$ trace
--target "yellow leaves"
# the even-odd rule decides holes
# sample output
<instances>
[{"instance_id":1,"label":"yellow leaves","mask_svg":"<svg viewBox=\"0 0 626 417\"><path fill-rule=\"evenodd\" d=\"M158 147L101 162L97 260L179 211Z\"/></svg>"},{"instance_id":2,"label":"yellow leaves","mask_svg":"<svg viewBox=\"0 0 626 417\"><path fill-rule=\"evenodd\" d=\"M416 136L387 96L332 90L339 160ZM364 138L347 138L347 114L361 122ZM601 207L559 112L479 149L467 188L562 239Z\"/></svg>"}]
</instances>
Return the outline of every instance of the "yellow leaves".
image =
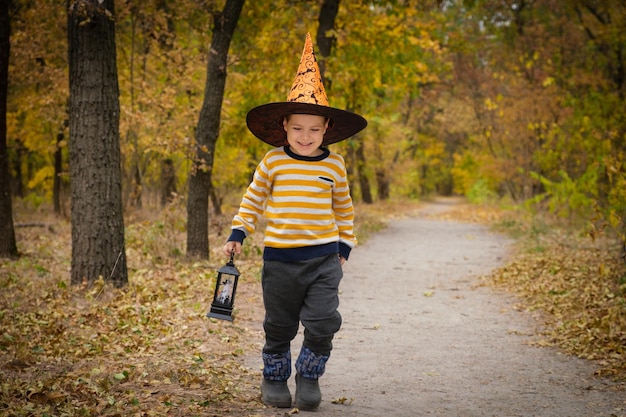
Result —
<instances>
[{"instance_id":1,"label":"yellow leaves","mask_svg":"<svg viewBox=\"0 0 626 417\"><path fill-rule=\"evenodd\" d=\"M568 352L585 358L603 361L601 373L611 372L615 375L626 372L626 291L618 284L626 275L626 269L615 250L608 249L605 241L597 242L592 246L587 242L569 236L566 245L551 244L538 253L529 253L519 256L516 260L492 275L491 280L516 292L524 298L526 309L543 311L548 327L545 333L546 339L539 343L557 345Z\"/></svg>"},{"instance_id":2,"label":"yellow leaves","mask_svg":"<svg viewBox=\"0 0 626 417\"><path fill-rule=\"evenodd\" d=\"M258 382L241 363L242 345L251 331L244 327L251 318L237 317L243 328L235 324L209 323L205 316L212 293L211 281L215 267L207 262L183 263L162 260L156 269L153 265L149 254L135 248L142 243L139 238L129 245L134 255L128 262L136 272L131 274L129 287L118 291L101 279L88 288L59 286L59 277L67 275L69 252L69 223L53 240L20 237L29 256L0 265L0 282L5 308L0 309L0 364L8 364L0 368L0 402L17 412L29 410L32 415L76 415L78 407L83 415L132 415L159 410L156 414L165 416L173 406L183 415L199 415L198 407L208 407L207 398L211 398L211 410L220 410L239 398L242 407L253 398L247 391L256 391ZM241 269L244 273L240 286L242 300L252 298L258 267L242 260ZM154 239L156 245L173 237L149 221L140 227L143 239ZM157 237L144 232L152 227L162 231Z\"/></svg>"},{"instance_id":3,"label":"yellow leaves","mask_svg":"<svg viewBox=\"0 0 626 417\"><path fill-rule=\"evenodd\" d=\"M441 49L439 41L433 38L430 32L421 29L418 33L419 36L411 35L407 36L406 39L412 47L414 46L436 54L441 54Z\"/></svg>"},{"instance_id":4,"label":"yellow leaves","mask_svg":"<svg viewBox=\"0 0 626 417\"><path fill-rule=\"evenodd\" d=\"M414 68L416 72L421 74L428 73L429 69L427 65L420 61L415 61L414 66Z\"/></svg>"},{"instance_id":5,"label":"yellow leaves","mask_svg":"<svg viewBox=\"0 0 626 417\"><path fill-rule=\"evenodd\" d=\"M331 400L332 405L333 404L337 404L344 405L346 404L351 405L354 400L354 398L347 399L346 397L342 397L340 398L339 398Z\"/></svg>"},{"instance_id":6,"label":"yellow leaves","mask_svg":"<svg viewBox=\"0 0 626 417\"><path fill-rule=\"evenodd\" d=\"M529 122L527 128L528 126L528 130L535 131L543 131L547 130L547 125L544 121L541 121L537 122Z\"/></svg>"},{"instance_id":7,"label":"yellow leaves","mask_svg":"<svg viewBox=\"0 0 626 417\"><path fill-rule=\"evenodd\" d=\"M489 97L487 97L484 101L485 106L487 110L492 111L497 109L498 107L497 103Z\"/></svg>"},{"instance_id":8,"label":"yellow leaves","mask_svg":"<svg viewBox=\"0 0 626 417\"><path fill-rule=\"evenodd\" d=\"M520 61L524 66L527 70L531 69L537 62L541 56L539 51L535 50L532 54L532 56L525 55L520 57L519 59Z\"/></svg>"},{"instance_id":9,"label":"yellow leaves","mask_svg":"<svg viewBox=\"0 0 626 417\"><path fill-rule=\"evenodd\" d=\"M415 46L420 45L421 41L421 39L415 36L409 35L406 39L409 43L411 45Z\"/></svg>"}]
</instances>

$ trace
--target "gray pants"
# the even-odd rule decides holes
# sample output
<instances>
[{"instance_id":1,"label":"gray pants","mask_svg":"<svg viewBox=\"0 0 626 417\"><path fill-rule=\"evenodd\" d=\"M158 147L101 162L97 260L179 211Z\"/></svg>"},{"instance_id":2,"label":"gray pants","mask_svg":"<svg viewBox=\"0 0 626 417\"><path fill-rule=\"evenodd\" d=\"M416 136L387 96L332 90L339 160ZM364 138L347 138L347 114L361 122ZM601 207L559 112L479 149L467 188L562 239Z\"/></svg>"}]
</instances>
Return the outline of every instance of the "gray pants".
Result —
<instances>
[{"instance_id":1,"label":"gray pants","mask_svg":"<svg viewBox=\"0 0 626 417\"><path fill-rule=\"evenodd\" d=\"M326 256L297 262L265 261L262 274L263 297L266 313L264 323L266 342L263 352L269 354L290 352L290 343L296 335L301 321L305 329L303 345L315 353L321 355L329 355L332 348L332 341L335 333L341 328L341 316L337 309L339 304L338 287L343 275L341 266L337 253Z\"/></svg>"}]
</instances>

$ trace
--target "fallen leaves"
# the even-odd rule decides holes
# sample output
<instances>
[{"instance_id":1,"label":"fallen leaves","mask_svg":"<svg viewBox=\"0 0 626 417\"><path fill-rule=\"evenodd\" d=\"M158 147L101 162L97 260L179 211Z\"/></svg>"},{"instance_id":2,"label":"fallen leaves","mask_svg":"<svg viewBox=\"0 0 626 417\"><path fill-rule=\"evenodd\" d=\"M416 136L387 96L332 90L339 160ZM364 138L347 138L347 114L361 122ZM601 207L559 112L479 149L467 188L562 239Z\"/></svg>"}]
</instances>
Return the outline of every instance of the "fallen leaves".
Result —
<instances>
[{"instance_id":1,"label":"fallen leaves","mask_svg":"<svg viewBox=\"0 0 626 417\"><path fill-rule=\"evenodd\" d=\"M116 289L99 280L87 289L64 284L68 278L70 233L68 224L56 226L54 238L25 228L18 232L23 257L0 264L0 415L10 410L12 416L50 415L163 416L169 415L256 416L264 407L260 401L258 389L259 370L246 368L245 355L257 355L262 345L262 300L260 294L260 258L256 252L247 259L244 255L236 262L241 274L234 323L206 319L217 269L223 260L219 251L212 254L217 263L188 261L168 255L185 242L177 222L144 222L129 226L128 251L130 282L127 288ZM598 241L591 246L588 240L570 240L565 245L556 241L542 243L541 250L524 252L488 279L490 284L505 287L523 298L518 308L539 313L547 325L539 345L557 345L567 352L596 361L599 374L626 378L626 272L618 253ZM462 214L467 220L495 222L499 214L484 209L472 214L471 208L463 207ZM372 208L361 210L361 219L377 219L376 227L383 227L386 218ZM352 399L338 398L331 401L336 404L350 404ZM429 288L422 296L435 297L435 289ZM375 323L367 330L380 330L382 325ZM260 242L250 241L252 248Z\"/></svg>"},{"instance_id":2,"label":"fallen leaves","mask_svg":"<svg viewBox=\"0 0 626 417\"><path fill-rule=\"evenodd\" d=\"M543 247L541 252L528 252L520 255L511 263L495 272L489 280L496 285L505 287L524 298L520 309L539 312L545 323L544 338L539 344L557 346L567 352L597 362L599 375L609 375L624 379L626 374L626 269L624 264L619 258L619 253L604 242L597 242L592 245L590 241L571 237L566 245L555 243Z\"/></svg>"},{"instance_id":3,"label":"fallen leaves","mask_svg":"<svg viewBox=\"0 0 626 417\"><path fill-rule=\"evenodd\" d=\"M606 236L597 236L593 239L571 230L553 219L545 219L538 213L533 216L515 207L504 210L498 207L486 205L479 207L460 203L451 211L438 216L443 219L481 223L489 225L516 237L520 249L512 262L494 272L486 281L491 285L503 287L521 297L518 309L537 313L543 320L541 338L534 343L540 346L557 346L566 352L595 362L598 367L596 374L626 381L626 266L621 245L616 244L617 239Z\"/></svg>"},{"instance_id":4,"label":"fallen leaves","mask_svg":"<svg viewBox=\"0 0 626 417\"><path fill-rule=\"evenodd\" d=\"M339 398L331 400L332 405L333 404L350 405L354 400L354 398L348 399L346 397L343 397Z\"/></svg>"},{"instance_id":5,"label":"fallen leaves","mask_svg":"<svg viewBox=\"0 0 626 417\"><path fill-rule=\"evenodd\" d=\"M235 324L214 323L205 317L212 295L215 266L207 262L186 263L178 259L157 264L149 257L129 260L137 268L131 273L128 288L117 289L100 280L89 287L65 286L69 256L69 225L60 226L55 240L21 237L23 257L0 265L0 328L0 415L10 409L12 416L48 415L207 415L245 416L248 409L263 408L258 397L258 373L247 369L242 354L258 336L254 329L261 321L250 313L240 314ZM258 291L258 263L242 260L242 299L251 298L254 291ZM142 250L130 250L137 255Z\"/></svg>"}]
</instances>

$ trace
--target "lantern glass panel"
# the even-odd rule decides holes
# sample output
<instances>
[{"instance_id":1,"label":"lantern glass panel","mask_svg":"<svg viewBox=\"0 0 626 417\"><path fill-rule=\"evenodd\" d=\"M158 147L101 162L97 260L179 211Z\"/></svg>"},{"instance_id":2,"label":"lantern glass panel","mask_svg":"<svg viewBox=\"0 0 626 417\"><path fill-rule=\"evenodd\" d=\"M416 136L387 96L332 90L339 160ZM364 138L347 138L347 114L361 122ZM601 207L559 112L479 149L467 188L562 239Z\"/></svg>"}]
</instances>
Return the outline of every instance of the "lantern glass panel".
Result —
<instances>
[{"instance_id":1,"label":"lantern glass panel","mask_svg":"<svg viewBox=\"0 0 626 417\"><path fill-rule=\"evenodd\" d=\"M224 274L219 274L218 278L219 280L218 287L215 296L214 302L225 305L233 305L233 291L235 279L234 275Z\"/></svg>"}]
</instances>

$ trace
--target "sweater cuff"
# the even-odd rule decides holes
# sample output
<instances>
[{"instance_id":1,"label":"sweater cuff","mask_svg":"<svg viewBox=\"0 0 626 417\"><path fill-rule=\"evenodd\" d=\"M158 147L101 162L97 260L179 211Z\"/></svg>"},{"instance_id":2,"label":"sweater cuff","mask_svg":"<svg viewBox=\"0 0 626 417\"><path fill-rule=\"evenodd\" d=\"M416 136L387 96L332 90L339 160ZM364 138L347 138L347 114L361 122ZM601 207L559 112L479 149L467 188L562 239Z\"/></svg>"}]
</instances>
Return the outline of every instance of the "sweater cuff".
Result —
<instances>
[{"instance_id":1,"label":"sweater cuff","mask_svg":"<svg viewBox=\"0 0 626 417\"><path fill-rule=\"evenodd\" d=\"M246 236L244 231L237 229L232 229L231 234L227 241L234 241L238 242L243 243L244 240Z\"/></svg>"},{"instance_id":2,"label":"sweater cuff","mask_svg":"<svg viewBox=\"0 0 626 417\"><path fill-rule=\"evenodd\" d=\"M344 259L348 260L351 251L351 247L342 242L339 242L339 253Z\"/></svg>"}]
</instances>

